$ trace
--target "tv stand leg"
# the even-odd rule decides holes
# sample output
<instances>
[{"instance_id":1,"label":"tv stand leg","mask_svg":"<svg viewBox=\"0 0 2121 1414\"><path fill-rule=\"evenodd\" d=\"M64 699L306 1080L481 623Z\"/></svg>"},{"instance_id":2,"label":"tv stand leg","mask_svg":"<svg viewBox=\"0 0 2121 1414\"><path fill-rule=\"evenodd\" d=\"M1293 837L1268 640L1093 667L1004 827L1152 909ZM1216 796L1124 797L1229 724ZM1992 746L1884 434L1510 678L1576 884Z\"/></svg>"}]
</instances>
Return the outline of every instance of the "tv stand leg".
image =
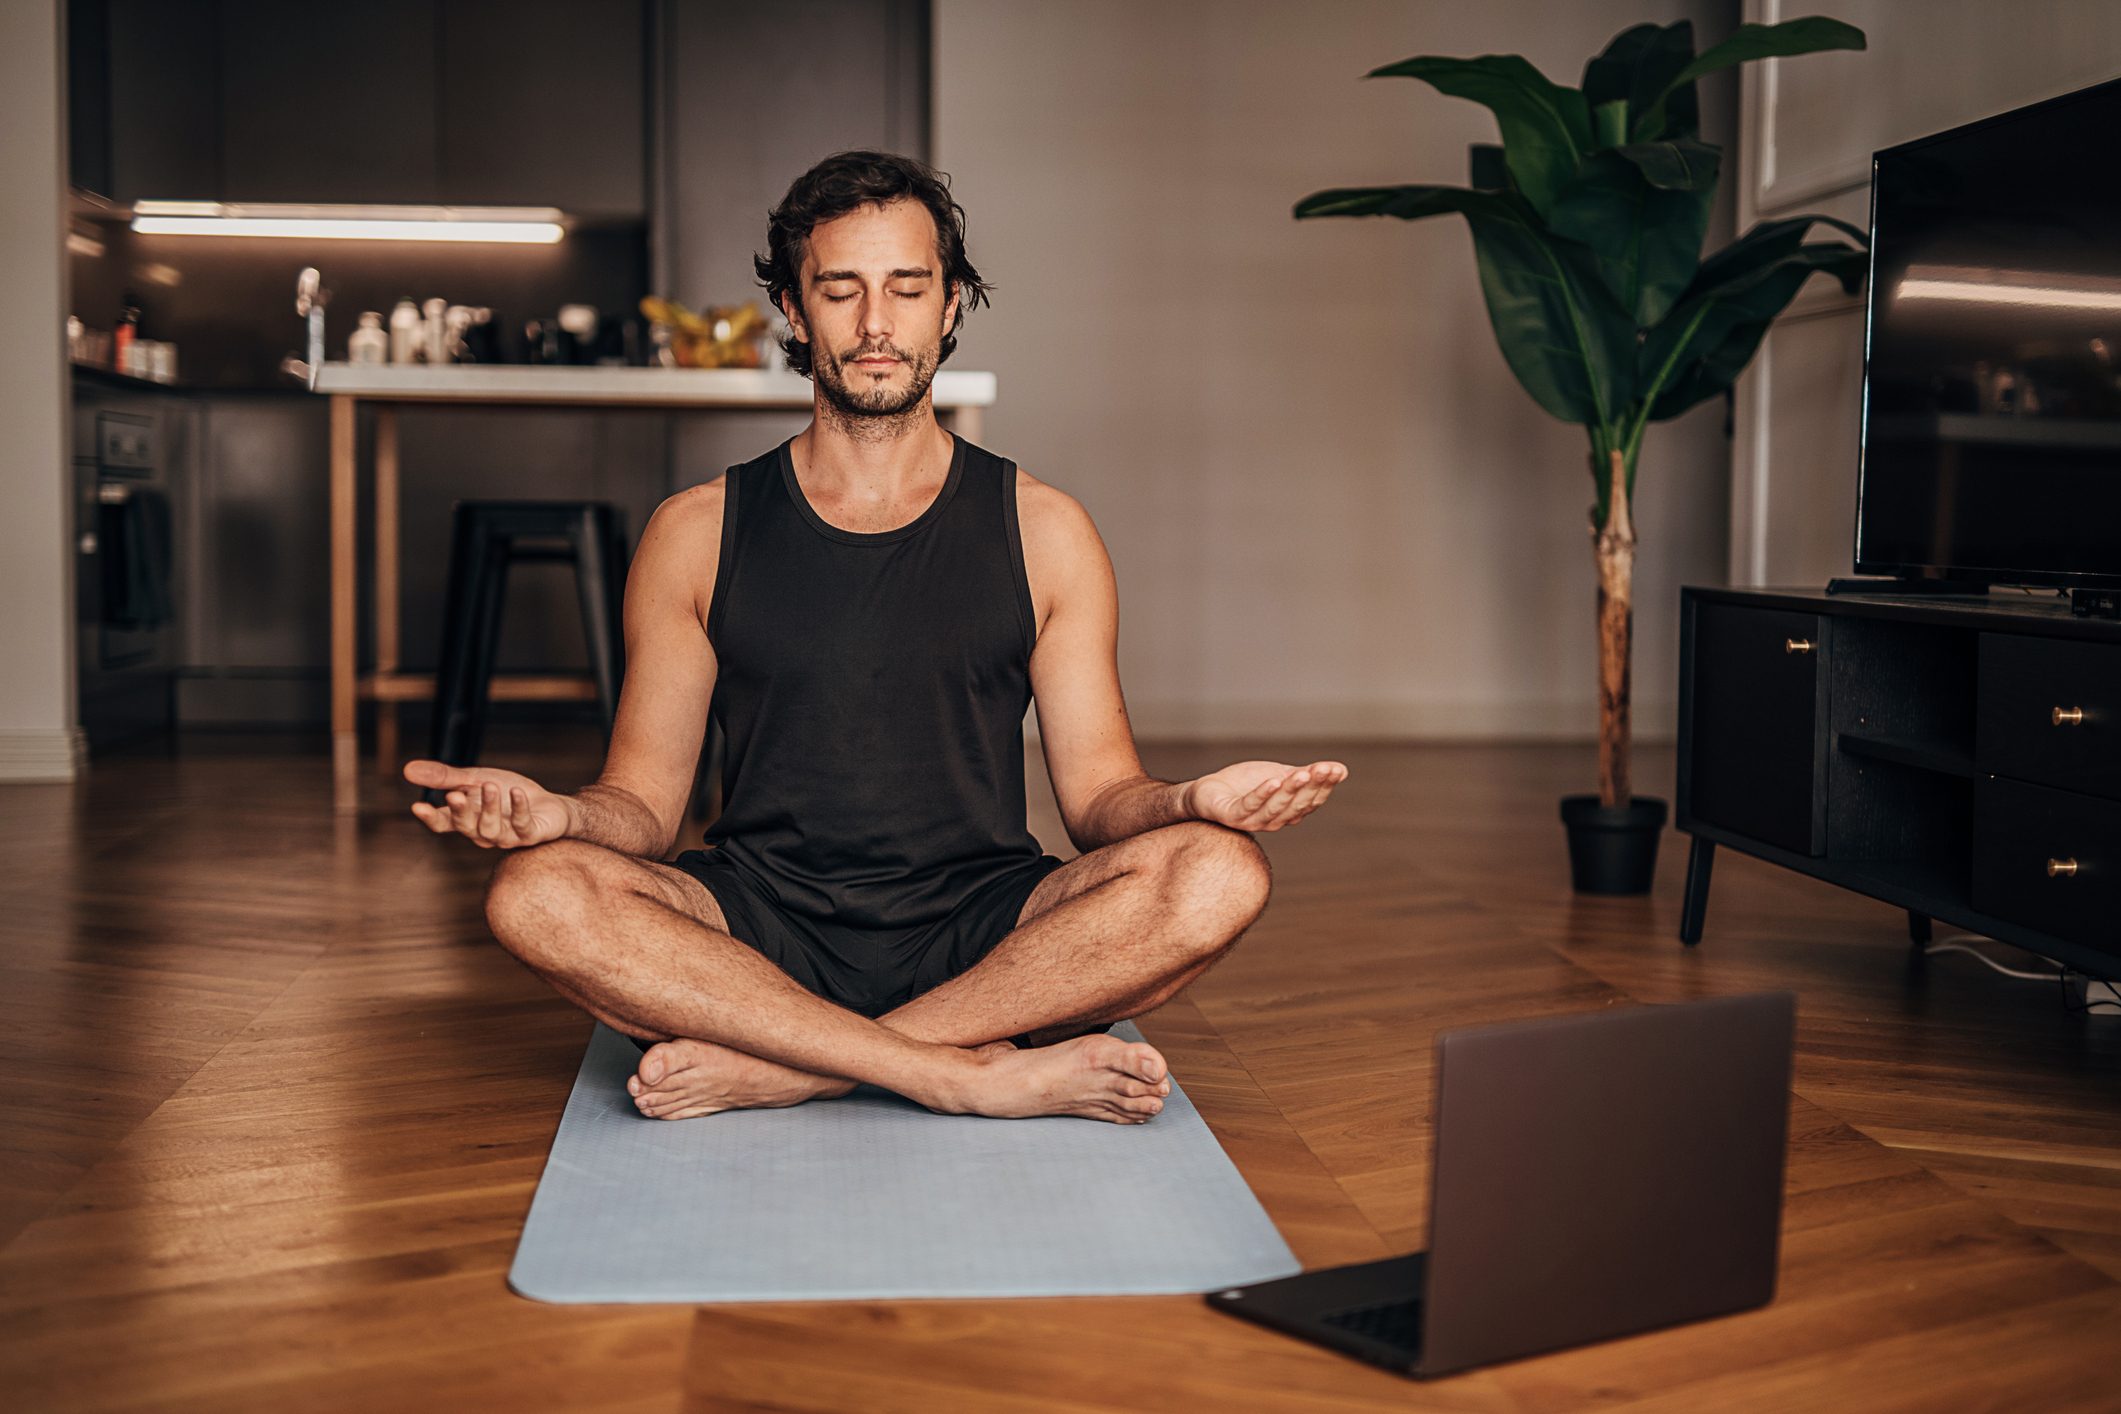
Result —
<instances>
[{"instance_id":1,"label":"tv stand leg","mask_svg":"<svg viewBox=\"0 0 2121 1414\"><path fill-rule=\"evenodd\" d=\"M1695 945L1701 939L1715 847L1713 840L1697 835L1692 838L1679 934L1682 944Z\"/></svg>"},{"instance_id":2,"label":"tv stand leg","mask_svg":"<svg viewBox=\"0 0 2121 1414\"><path fill-rule=\"evenodd\" d=\"M1933 933L1931 916L1914 910L1907 910L1909 939L1914 946L1921 947L1928 945L1932 940Z\"/></svg>"}]
</instances>

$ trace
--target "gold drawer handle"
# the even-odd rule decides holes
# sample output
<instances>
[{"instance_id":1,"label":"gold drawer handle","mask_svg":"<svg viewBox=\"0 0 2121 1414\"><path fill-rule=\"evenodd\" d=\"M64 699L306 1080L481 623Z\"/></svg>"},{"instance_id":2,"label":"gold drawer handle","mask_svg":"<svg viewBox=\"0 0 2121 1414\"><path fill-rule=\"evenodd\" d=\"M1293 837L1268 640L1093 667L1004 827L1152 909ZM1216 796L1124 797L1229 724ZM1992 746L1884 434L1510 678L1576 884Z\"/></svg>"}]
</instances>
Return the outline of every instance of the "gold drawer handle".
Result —
<instances>
[{"instance_id":1,"label":"gold drawer handle","mask_svg":"<svg viewBox=\"0 0 2121 1414\"><path fill-rule=\"evenodd\" d=\"M2051 858L2046 861L2047 874L2051 877L2065 877L2074 876L2078 869L2078 862L2073 858L2059 860Z\"/></svg>"},{"instance_id":2,"label":"gold drawer handle","mask_svg":"<svg viewBox=\"0 0 2121 1414\"><path fill-rule=\"evenodd\" d=\"M2083 724L2084 714L2082 707L2064 708L2056 705L2051 712L2051 723L2055 726L2079 726Z\"/></svg>"},{"instance_id":3,"label":"gold drawer handle","mask_svg":"<svg viewBox=\"0 0 2121 1414\"><path fill-rule=\"evenodd\" d=\"M1785 650L1787 654L1806 654L1812 652L1814 647L1813 643L1808 639L1791 638L1786 640Z\"/></svg>"}]
</instances>

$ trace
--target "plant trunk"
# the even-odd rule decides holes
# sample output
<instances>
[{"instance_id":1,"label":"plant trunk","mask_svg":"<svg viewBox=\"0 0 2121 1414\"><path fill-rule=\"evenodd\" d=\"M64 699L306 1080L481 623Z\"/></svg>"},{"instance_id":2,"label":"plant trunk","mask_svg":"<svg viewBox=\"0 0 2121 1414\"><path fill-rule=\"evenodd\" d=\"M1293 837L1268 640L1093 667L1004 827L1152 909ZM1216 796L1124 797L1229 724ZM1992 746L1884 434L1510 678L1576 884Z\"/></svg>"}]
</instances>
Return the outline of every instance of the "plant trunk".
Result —
<instances>
[{"instance_id":1,"label":"plant trunk","mask_svg":"<svg viewBox=\"0 0 2121 1414\"><path fill-rule=\"evenodd\" d=\"M1631 798L1629 767L1630 731L1630 674L1632 607L1632 572L1635 538L1630 511L1625 460L1620 449L1609 452L1610 488L1605 526L1591 526L1599 580L1598 605L1600 697L1599 767L1601 804L1608 808L1627 804Z\"/></svg>"}]
</instances>

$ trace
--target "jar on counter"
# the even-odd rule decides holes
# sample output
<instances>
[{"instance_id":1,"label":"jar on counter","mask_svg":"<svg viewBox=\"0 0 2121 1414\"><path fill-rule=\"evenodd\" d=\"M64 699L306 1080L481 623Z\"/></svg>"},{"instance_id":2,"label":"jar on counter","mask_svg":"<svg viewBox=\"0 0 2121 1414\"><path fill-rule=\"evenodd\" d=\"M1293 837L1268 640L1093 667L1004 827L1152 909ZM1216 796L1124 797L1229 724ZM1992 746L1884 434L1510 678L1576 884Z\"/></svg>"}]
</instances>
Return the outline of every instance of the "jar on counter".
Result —
<instances>
[{"instance_id":1,"label":"jar on counter","mask_svg":"<svg viewBox=\"0 0 2121 1414\"><path fill-rule=\"evenodd\" d=\"M359 316L359 326L348 338L348 363L358 365L380 365L387 362L390 349L390 339L383 327L381 312L368 310Z\"/></svg>"},{"instance_id":2,"label":"jar on counter","mask_svg":"<svg viewBox=\"0 0 2121 1414\"><path fill-rule=\"evenodd\" d=\"M424 302L423 355L424 361L433 366L450 362L447 322L448 302L438 296Z\"/></svg>"},{"instance_id":3,"label":"jar on counter","mask_svg":"<svg viewBox=\"0 0 2121 1414\"><path fill-rule=\"evenodd\" d=\"M423 340L423 323L419 308L409 296L404 296L396 305L390 318L389 337L390 362L394 364L412 364L418 361Z\"/></svg>"}]
</instances>

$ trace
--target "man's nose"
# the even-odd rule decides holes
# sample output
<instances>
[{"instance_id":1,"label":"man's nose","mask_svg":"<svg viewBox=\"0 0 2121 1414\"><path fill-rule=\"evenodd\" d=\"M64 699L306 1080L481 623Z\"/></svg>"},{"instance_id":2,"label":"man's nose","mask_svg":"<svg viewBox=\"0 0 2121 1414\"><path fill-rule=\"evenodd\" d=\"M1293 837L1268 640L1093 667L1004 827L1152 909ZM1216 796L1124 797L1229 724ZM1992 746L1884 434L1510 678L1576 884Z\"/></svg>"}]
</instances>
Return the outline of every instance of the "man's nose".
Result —
<instances>
[{"instance_id":1,"label":"man's nose","mask_svg":"<svg viewBox=\"0 0 2121 1414\"><path fill-rule=\"evenodd\" d=\"M888 296L880 296L873 299L865 299L862 303L862 317L860 323L860 332L865 341L888 335L891 329L888 306Z\"/></svg>"}]
</instances>

